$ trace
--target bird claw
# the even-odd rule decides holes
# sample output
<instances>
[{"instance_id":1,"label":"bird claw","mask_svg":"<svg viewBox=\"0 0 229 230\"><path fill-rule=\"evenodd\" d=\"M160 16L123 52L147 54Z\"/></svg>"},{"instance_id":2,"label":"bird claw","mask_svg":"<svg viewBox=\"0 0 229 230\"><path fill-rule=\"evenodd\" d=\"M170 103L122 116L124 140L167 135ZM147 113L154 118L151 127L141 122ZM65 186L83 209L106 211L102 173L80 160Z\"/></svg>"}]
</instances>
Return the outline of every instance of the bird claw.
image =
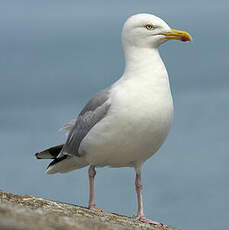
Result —
<instances>
[{"instance_id":1,"label":"bird claw","mask_svg":"<svg viewBox=\"0 0 229 230\"><path fill-rule=\"evenodd\" d=\"M105 214L109 214L109 213L102 209L97 207L94 205L87 208L90 208L88 209L96 212L99 212Z\"/></svg>"},{"instance_id":2,"label":"bird claw","mask_svg":"<svg viewBox=\"0 0 229 230\"><path fill-rule=\"evenodd\" d=\"M166 228L168 228L168 226L158 222L154 221L151 220L144 217L145 216L139 215L141 216L136 216L136 220L138 220L144 223L146 223L161 227Z\"/></svg>"}]
</instances>

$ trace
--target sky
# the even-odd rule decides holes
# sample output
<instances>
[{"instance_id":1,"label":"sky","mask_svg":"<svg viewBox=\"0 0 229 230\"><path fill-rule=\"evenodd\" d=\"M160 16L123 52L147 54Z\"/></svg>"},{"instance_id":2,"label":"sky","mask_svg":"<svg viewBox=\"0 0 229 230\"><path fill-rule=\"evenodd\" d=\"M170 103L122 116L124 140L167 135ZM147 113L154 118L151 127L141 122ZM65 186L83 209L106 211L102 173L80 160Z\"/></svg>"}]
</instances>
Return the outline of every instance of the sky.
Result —
<instances>
[{"instance_id":1,"label":"sky","mask_svg":"<svg viewBox=\"0 0 229 230\"><path fill-rule=\"evenodd\" d=\"M66 136L58 131L66 122L75 118L85 104L95 93L116 81L122 74L124 67L124 60L120 36L123 24L128 17L137 13L152 13L162 18L173 28L189 31L193 38L193 43L183 43L176 41L169 41L159 49L169 74L175 109L174 124L165 143L158 152L143 165L143 191L145 214L148 218L187 230L196 228L206 230L223 230L227 225L229 209L229 186L228 123L229 111L228 44L229 34L226 24L229 20L229 5L228 1L196 0L185 2L180 0L168 1L137 0L57 1L45 0L15 1L0 1L0 4L0 138L1 142L0 181L0 189L19 194L30 194L45 198L87 206L88 198L88 188L87 167L67 174L46 175L44 172L49 161L36 161L33 154L51 146L64 143ZM113 169L109 168L101 168L97 171L95 192L97 205L108 211L130 216L134 216L137 206L134 183L135 175L134 170L130 168Z\"/></svg>"}]
</instances>

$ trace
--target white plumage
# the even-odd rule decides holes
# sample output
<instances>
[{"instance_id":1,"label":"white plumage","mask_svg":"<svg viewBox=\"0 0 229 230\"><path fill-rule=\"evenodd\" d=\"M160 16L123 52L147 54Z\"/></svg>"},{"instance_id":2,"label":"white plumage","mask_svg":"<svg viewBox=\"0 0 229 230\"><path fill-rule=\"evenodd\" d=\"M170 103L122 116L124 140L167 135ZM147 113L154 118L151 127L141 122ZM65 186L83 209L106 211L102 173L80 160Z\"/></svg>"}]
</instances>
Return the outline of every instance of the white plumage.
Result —
<instances>
[{"instance_id":1,"label":"white plumage","mask_svg":"<svg viewBox=\"0 0 229 230\"><path fill-rule=\"evenodd\" d=\"M137 62L142 65L142 76L135 77L136 73L135 69L132 71L128 70L116 84L111 89L110 97L111 107L106 117L91 129L87 135L82 141L79 150L86 153L86 158L90 165L103 166L108 165L114 167L130 166L135 167L141 166L142 163L154 153L155 153L164 141L167 135L171 125L173 116L173 105L169 85L167 73L157 51L152 49L147 52L139 50L139 58ZM136 61L131 60L134 66Z\"/></svg>"}]
</instances>

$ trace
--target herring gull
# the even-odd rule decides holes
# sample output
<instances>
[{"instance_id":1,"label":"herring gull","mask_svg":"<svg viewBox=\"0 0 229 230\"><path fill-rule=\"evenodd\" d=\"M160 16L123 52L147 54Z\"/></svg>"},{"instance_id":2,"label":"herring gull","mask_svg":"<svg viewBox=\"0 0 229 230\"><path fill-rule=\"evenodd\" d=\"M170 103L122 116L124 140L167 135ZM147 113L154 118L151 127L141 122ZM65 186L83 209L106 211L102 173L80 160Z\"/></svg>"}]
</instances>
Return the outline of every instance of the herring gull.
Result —
<instances>
[{"instance_id":1,"label":"herring gull","mask_svg":"<svg viewBox=\"0 0 229 230\"><path fill-rule=\"evenodd\" d=\"M72 121L64 126L63 130L68 132L66 143L63 145L56 146L35 154L38 159L54 159L49 165L46 172L47 174L64 173L90 165L88 171L90 188L89 195L89 209L97 211L104 211L96 207L94 196L94 179L96 172L95 168L107 166L114 167L134 167L136 174L136 178L135 183L137 196L138 210L136 215L136 219L143 222L156 225L160 225L159 223L145 218L143 211L143 205L141 175L143 163L155 153L156 153L165 140L170 129L173 119L173 102L171 94L168 76L165 66L159 55L158 47L165 42L171 39L183 41L191 41L191 37L187 32L171 29L162 19L150 14L139 14L129 17L123 26L122 35L122 40L126 63L124 72L121 78L109 87L99 92L90 100L79 114L76 120Z\"/></svg>"}]
</instances>

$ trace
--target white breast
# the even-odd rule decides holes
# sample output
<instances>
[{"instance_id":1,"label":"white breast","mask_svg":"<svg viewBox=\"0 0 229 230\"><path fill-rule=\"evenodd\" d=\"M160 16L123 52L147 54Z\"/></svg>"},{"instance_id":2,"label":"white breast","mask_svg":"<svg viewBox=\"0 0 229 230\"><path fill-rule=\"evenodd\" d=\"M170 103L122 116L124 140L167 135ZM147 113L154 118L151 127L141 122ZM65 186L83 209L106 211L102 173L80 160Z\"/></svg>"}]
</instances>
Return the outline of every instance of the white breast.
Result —
<instances>
[{"instance_id":1,"label":"white breast","mask_svg":"<svg viewBox=\"0 0 229 230\"><path fill-rule=\"evenodd\" d=\"M93 127L82 141L79 150L80 153L84 153L89 164L97 166L103 166L108 165L114 167L131 166L135 167L138 164L142 163L156 152L162 144L168 134L173 118L173 106L168 77L168 75L157 49L141 49L137 47L126 47L125 51L126 63L125 71L122 78L112 86L110 98L111 106L106 117Z\"/></svg>"},{"instance_id":2,"label":"white breast","mask_svg":"<svg viewBox=\"0 0 229 230\"><path fill-rule=\"evenodd\" d=\"M91 130L83 140L79 150L85 152L88 162L93 165L102 166L108 165L114 167L129 166L133 166L138 162L143 162L159 149L168 134L173 118L173 105L168 82L162 81L157 85L137 80L124 80L119 81L112 89L111 94L111 105L110 110L105 118L91 129Z\"/></svg>"}]
</instances>

